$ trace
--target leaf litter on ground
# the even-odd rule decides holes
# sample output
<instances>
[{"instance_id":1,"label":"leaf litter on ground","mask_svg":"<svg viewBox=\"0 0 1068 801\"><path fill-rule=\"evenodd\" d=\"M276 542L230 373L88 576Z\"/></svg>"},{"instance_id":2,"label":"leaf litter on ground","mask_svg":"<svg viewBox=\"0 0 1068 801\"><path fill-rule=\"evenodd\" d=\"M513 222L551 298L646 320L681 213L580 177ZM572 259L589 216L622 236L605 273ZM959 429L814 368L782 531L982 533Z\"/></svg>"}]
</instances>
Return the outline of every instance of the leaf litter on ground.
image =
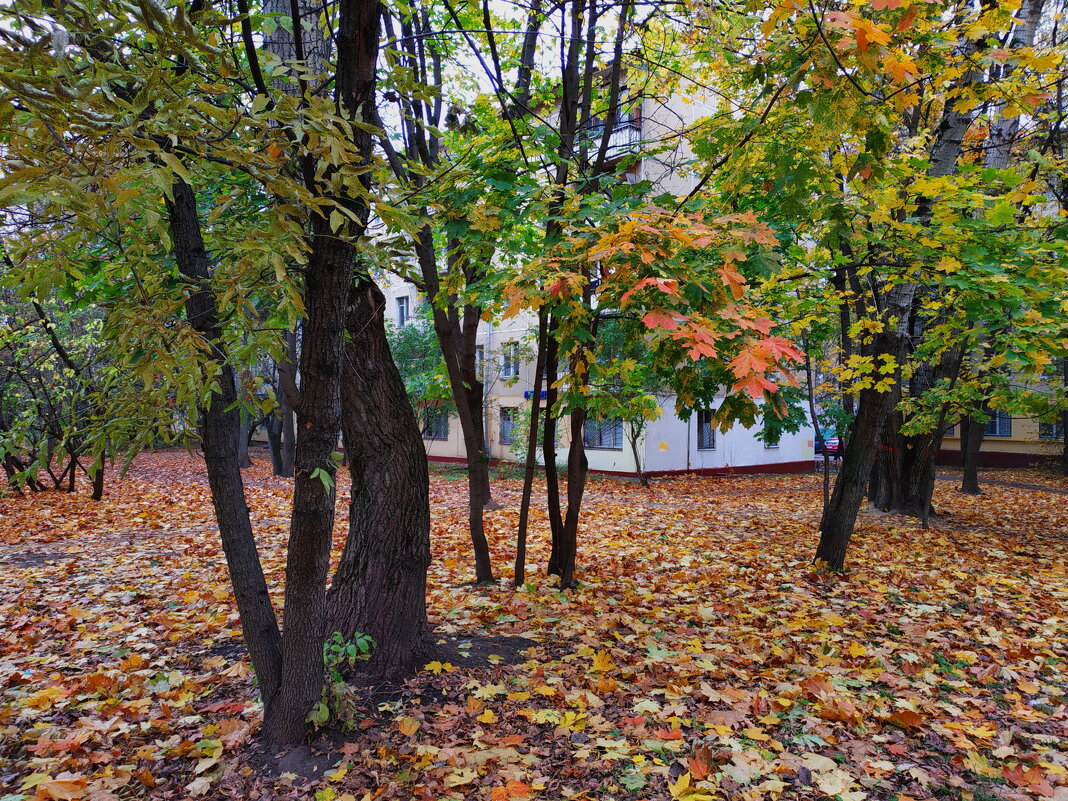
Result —
<instances>
[{"instance_id":1,"label":"leaf litter on ground","mask_svg":"<svg viewBox=\"0 0 1068 801\"><path fill-rule=\"evenodd\" d=\"M930 530L907 518L865 512L857 526L846 575L826 575L811 564L819 512L819 478L807 475L669 479L643 489L630 481L591 480L580 538L580 587L562 594L543 572L548 555L546 518L535 513L527 585L510 587L520 483L507 476L496 481L487 527L501 581L490 588L468 585L465 481L453 470L432 471L433 552L427 602L444 654L400 687L354 696L347 730L319 739L315 774L258 759L254 739L262 718L213 519L201 461L184 453L144 454L101 503L59 492L0 499L0 786L6 799L314 798L318 801L389 799L541 799L666 800L807 798L989 801L996 798L1068 800L1067 480L1040 472L990 472L983 497L962 496L949 481L939 482ZM280 603L290 485L273 477L262 457L245 477L270 588ZM347 482L341 481L336 546L344 541Z\"/></svg>"}]
</instances>

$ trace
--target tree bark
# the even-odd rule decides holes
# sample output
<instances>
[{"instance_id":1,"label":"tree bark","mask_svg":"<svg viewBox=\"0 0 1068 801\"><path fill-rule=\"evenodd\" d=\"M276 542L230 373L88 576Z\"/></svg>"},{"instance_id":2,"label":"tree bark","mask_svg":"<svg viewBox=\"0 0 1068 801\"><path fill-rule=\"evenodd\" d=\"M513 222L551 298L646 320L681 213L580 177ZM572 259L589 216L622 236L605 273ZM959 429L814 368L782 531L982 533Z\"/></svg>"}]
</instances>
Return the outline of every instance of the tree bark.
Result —
<instances>
[{"instance_id":1,"label":"tree bark","mask_svg":"<svg viewBox=\"0 0 1068 801\"><path fill-rule=\"evenodd\" d=\"M547 311L541 307L538 316L537 343L534 388L531 404L523 489L522 493L517 534L517 548L514 575L514 586L521 586L525 581L525 574L529 512L536 466L541 394L546 357Z\"/></svg>"},{"instance_id":2,"label":"tree bark","mask_svg":"<svg viewBox=\"0 0 1068 801\"><path fill-rule=\"evenodd\" d=\"M105 454L101 453L98 464L94 464L91 475L92 479L92 500L97 501L102 500L105 487Z\"/></svg>"},{"instance_id":3,"label":"tree bark","mask_svg":"<svg viewBox=\"0 0 1068 801\"><path fill-rule=\"evenodd\" d=\"M343 431L352 484L348 538L330 588L327 630L350 638L356 631L371 636L376 644L363 669L376 675L395 676L412 670L429 651L430 643L425 601L427 571L430 561L429 528L429 476L419 427L391 353L385 333L384 297L369 277L358 278L348 316L348 337L344 357Z\"/></svg>"},{"instance_id":4,"label":"tree bark","mask_svg":"<svg viewBox=\"0 0 1068 801\"><path fill-rule=\"evenodd\" d=\"M246 410L242 408L239 414L239 429L236 444L237 455L239 466L241 469L251 467L252 463L249 453L248 433L249 435L248 422L248 415Z\"/></svg>"},{"instance_id":5,"label":"tree bark","mask_svg":"<svg viewBox=\"0 0 1068 801\"><path fill-rule=\"evenodd\" d=\"M204 245L194 193L184 181L176 180L166 204L177 266L191 286L184 305L190 325L211 345L211 365L217 372L218 393L213 394L208 405L200 409L199 429L213 505L241 621L244 641L255 671L265 705L270 705L281 683L281 637L258 556L234 445L239 431L235 375L222 339L222 329L215 300L210 288L210 258Z\"/></svg>"},{"instance_id":6,"label":"tree bark","mask_svg":"<svg viewBox=\"0 0 1068 801\"><path fill-rule=\"evenodd\" d=\"M556 324L550 311L548 314L546 346L546 402L542 440L542 448L546 481L547 507L551 536L551 551L548 566L549 575L562 575L563 569L561 540L563 524L560 500L559 477L556 461L557 418L554 409L557 398L557 391L554 386L557 378L558 362L558 344L555 338L555 330Z\"/></svg>"},{"instance_id":7,"label":"tree bark","mask_svg":"<svg viewBox=\"0 0 1068 801\"><path fill-rule=\"evenodd\" d=\"M306 714L321 696L326 615L326 581L335 515L334 453L341 430L341 373L346 352L344 338L355 265L356 238L362 235L370 209L364 193L354 191L337 199L346 205L355 221L347 223L347 236L339 236L324 216L313 216L311 246L305 275L304 304L306 313L300 358L300 401L296 409L297 429L293 509L287 554L282 676L278 697L265 710L263 736L271 743L288 744L303 739ZM373 0L340 0L337 44L336 94L339 112L352 119L373 119L379 34L379 5ZM372 158L373 142L369 130L355 127L352 136L364 161ZM370 175L363 175L365 193L369 188Z\"/></svg>"},{"instance_id":8,"label":"tree bark","mask_svg":"<svg viewBox=\"0 0 1068 801\"><path fill-rule=\"evenodd\" d=\"M649 481L643 469L641 455L638 447L638 443L641 438L642 429L632 423L626 435L630 445L635 464L635 470L640 486L647 489L649 486Z\"/></svg>"},{"instance_id":9,"label":"tree bark","mask_svg":"<svg viewBox=\"0 0 1068 801\"><path fill-rule=\"evenodd\" d=\"M584 428L587 415L586 410L580 407L573 410L570 414L570 433L571 441L569 445L567 469L567 510L561 531L557 561L560 568L560 585L562 589L574 586L574 575L576 567L577 547L577 532L588 469L588 462L585 451L584 440Z\"/></svg>"},{"instance_id":10,"label":"tree bark","mask_svg":"<svg viewBox=\"0 0 1068 801\"><path fill-rule=\"evenodd\" d=\"M296 378L296 362L298 357L297 342L298 333L295 331L286 333L286 359L278 364L279 382L281 389L279 396L281 419L281 465L278 475L282 477L293 477L295 462L296 422L294 409L299 397Z\"/></svg>"}]
</instances>

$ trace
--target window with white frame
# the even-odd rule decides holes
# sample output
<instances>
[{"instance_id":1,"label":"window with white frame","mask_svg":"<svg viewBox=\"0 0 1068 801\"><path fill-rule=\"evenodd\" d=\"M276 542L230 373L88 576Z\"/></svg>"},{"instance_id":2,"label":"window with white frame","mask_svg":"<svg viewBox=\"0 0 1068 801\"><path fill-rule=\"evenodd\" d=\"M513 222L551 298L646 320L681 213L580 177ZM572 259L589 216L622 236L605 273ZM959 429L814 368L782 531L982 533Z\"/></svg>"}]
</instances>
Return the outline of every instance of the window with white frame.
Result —
<instances>
[{"instance_id":1,"label":"window with white frame","mask_svg":"<svg viewBox=\"0 0 1068 801\"><path fill-rule=\"evenodd\" d=\"M483 345L475 345L475 369L476 377L481 381L485 381L485 350Z\"/></svg>"},{"instance_id":2,"label":"window with white frame","mask_svg":"<svg viewBox=\"0 0 1068 801\"><path fill-rule=\"evenodd\" d=\"M406 295L405 297L396 298L397 312L397 323L398 327L406 325L410 319L410 300Z\"/></svg>"},{"instance_id":3,"label":"window with white frame","mask_svg":"<svg viewBox=\"0 0 1068 801\"><path fill-rule=\"evenodd\" d=\"M516 419L516 408L505 407L500 409L499 443L503 445L509 445L513 444L515 431Z\"/></svg>"},{"instance_id":4,"label":"window with white frame","mask_svg":"<svg viewBox=\"0 0 1068 801\"><path fill-rule=\"evenodd\" d=\"M1063 421L1055 422L1039 422L1039 438L1045 440L1063 440L1065 431Z\"/></svg>"},{"instance_id":5,"label":"window with white frame","mask_svg":"<svg viewBox=\"0 0 1068 801\"><path fill-rule=\"evenodd\" d=\"M713 420L713 413L709 410L697 410L697 420L698 450L711 450L715 449L715 426Z\"/></svg>"},{"instance_id":6,"label":"window with white frame","mask_svg":"<svg viewBox=\"0 0 1068 801\"><path fill-rule=\"evenodd\" d=\"M449 437L449 415L447 411L436 407L425 407L423 410L423 438L430 440L447 440Z\"/></svg>"},{"instance_id":7,"label":"window with white frame","mask_svg":"<svg viewBox=\"0 0 1068 801\"><path fill-rule=\"evenodd\" d=\"M619 419L598 421L589 419L585 422L584 431L584 446L592 449L617 450L622 450L623 440L623 422Z\"/></svg>"},{"instance_id":8,"label":"window with white frame","mask_svg":"<svg viewBox=\"0 0 1068 801\"><path fill-rule=\"evenodd\" d=\"M507 342L502 345L501 354L501 378L514 378L519 376L519 346L517 342Z\"/></svg>"},{"instance_id":9,"label":"window with white frame","mask_svg":"<svg viewBox=\"0 0 1068 801\"><path fill-rule=\"evenodd\" d=\"M989 411L990 418L986 424L985 431L985 437L1012 437L1012 417L1007 413L999 410L997 411Z\"/></svg>"}]
</instances>

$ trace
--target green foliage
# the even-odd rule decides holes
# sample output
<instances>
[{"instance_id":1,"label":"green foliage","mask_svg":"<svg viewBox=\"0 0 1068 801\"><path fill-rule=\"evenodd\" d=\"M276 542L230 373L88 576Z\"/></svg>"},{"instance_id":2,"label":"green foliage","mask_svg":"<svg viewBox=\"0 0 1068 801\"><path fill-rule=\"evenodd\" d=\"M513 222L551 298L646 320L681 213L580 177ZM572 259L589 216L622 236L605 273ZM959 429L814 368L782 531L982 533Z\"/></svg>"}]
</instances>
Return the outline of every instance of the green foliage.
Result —
<instances>
[{"instance_id":1,"label":"green foliage","mask_svg":"<svg viewBox=\"0 0 1068 801\"><path fill-rule=\"evenodd\" d=\"M339 632L334 632L323 645L323 660L326 680L324 685L322 699L310 711L306 719L308 723L321 728L333 720L345 731L351 730L356 724L355 713L356 697L345 681L344 672L354 669L358 662L369 659L376 643L370 636L357 632L348 640Z\"/></svg>"}]
</instances>

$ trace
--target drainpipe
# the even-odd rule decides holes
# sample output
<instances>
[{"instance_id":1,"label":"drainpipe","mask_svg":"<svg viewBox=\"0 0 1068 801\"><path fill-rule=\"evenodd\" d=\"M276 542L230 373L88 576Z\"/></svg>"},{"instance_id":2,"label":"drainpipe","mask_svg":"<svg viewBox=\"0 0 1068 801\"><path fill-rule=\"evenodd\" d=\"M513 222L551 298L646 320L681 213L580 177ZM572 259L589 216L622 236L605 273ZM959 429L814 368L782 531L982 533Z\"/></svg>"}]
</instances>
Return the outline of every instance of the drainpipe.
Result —
<instances>
[{"instance_id":1,"label":"drainpipe","mask_svg":"<svg viewBox=\"0 0 1068 801\"><path fill-rule=\"evenodd\" d=\"M483 378L484 388L482 405L484 433L484 439L486 450L485 454L488 460L491 454L489 414L489 386L486 380L489 374L488 363L488 359L491 358L492 348L492 337L493 329L492 322L487 321L486 326L486 339L484 348L483 371Z\"/></svg>"}]
</instances>

